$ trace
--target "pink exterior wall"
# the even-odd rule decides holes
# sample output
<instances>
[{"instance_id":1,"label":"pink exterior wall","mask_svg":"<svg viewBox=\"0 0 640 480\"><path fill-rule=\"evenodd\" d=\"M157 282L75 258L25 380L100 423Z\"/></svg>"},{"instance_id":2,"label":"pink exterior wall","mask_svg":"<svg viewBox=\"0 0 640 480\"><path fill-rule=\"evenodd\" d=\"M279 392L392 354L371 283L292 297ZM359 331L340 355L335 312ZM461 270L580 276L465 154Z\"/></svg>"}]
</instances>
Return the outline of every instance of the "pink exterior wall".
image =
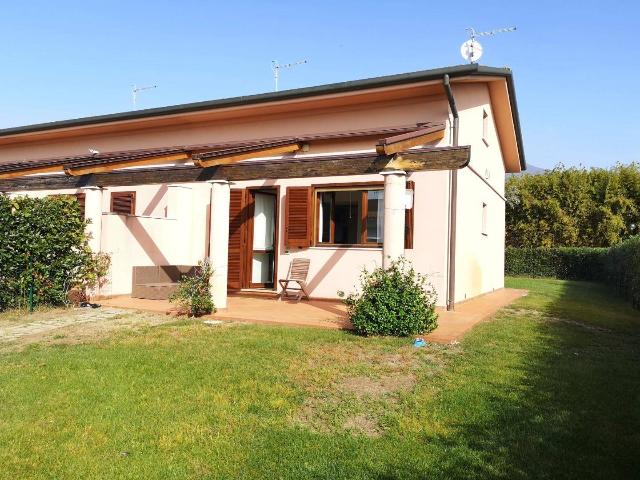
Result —
<instances>
[{"instance_id":1,"label":"pink exterior wall","mask_svg":"<svg viewBox=\"0 0 640 480\"><path fill-rule=\"evenodd\" d=\"M504 200L468 168L458 172L458 196L456 262L456 301L460 301L504 287L504 259L505 207ZM504 192L505 169L495 127L488 88L483 84L461 84L454 87L454 93L459 110L460 122L459 141L460 145L471 145L471 166L492 186L503 196ZM482 203L487 204L487 235L482 234ZM483 110L488 115L486 144L483 140Z\"/></svg>"},{"instance_id":2,"label":"pink exterior wall","mask_svg":"<svg viewBox=\"0 0 640 480\"><path fill-rule=\"evenodd\" d=\"M176 246L172 241L172 234L176 227L176 221L163 218L144 217L127 215L103 214L102 219L102 233L101 250L110 254L111 258L111 265L108 284L100 290L99 295L113 295L130 293L132 284L132 266L170 265L175 264L171 259Z\"/></svg>"},{"instance_id":3,"label":"pink exterior wall","mask_svg":"<svg viewBox=\"0 0 640 480\"><path fill-rule=\"evenodd\" d=\"M280 209L278 278L285 278L291 259L297 257L310 258L309 284L311 295L322 298L336 298L339 290L347 292L353 290L363 267L370 269L382 265L382 248L362 248L317 246L306 249L298 249L287 252L284 243L284 215L286 187L344 183L382 181L382 175L368 175L348 177L330 177L269 181L237 182L231 188L241 188L257 186L280 186ZM412 174L408 179L415 182L414 214L416 218L414 229L414 249L406 250L407 257L414 261L419 270L429 275L438 292L444 292L446 273L446 258L443 253L447 243L446 212L447 199L446 192L446 172L422 172ZM444 304L444 295L440 294L440 303Z\"/></svg>"},{"instance_id":4,"label":"pink exterior wall","mask_svg":"<svg viewBox=\"0 0 640 480\"><path fill-rule=\"evenodd\" d=\"M101 249L112 255L113 265L110 285L101 293L106 294L124 294L130 292L132 267L138 265L193 263L206 257L208 214L210 201L208 184L188 185L193 196L193 225L189 236L194 240L189 258L180 257L186 245L178 239L180 214L166 218L157 218L104 214ZM336 298L338 290L351 291L357 282L362 267L371 268L382 264L382 248L356 248L312 247L308 249L287 251L284 244L284 215L286 188L290 186L378 181L383 179L379 174L353 177L330 177L268 181L237 182L232 185L232 189L261 186L280 186L279 210L278 278L284 278L292 258L299 256L311 259L309 286L313 297ZM407 257L411 259L419 270L430 275L431 281L439 292L443 292L446 281L446 258L443 254L447 244L446 212L447 194L446 172L422 172L413 174L408 178L415 182L414 210L416 217L414 228L414 249L406 250ZM139 199L155 200L153 193L161 190L156 186L141 186L136 189L138 208L144 210L147 204ZM107 190L103 196L105 204L110 194ZM166 202L169 193L165 193L161 202ZM443 303L445 295L440 295Z\"/></svg>"}]
</instances>

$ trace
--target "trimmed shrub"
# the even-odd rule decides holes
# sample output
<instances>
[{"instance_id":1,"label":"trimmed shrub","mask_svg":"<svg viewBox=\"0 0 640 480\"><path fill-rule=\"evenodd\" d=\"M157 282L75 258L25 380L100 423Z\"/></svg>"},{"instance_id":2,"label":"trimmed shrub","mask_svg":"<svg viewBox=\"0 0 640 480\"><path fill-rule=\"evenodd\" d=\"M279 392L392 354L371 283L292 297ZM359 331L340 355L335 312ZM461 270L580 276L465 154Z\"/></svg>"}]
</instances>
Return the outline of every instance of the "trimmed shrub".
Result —
<instances>
[{"instance_id":1,"label":"trimmed shrub","mask_svg":"<svg viewBox=\"0 0 640 480\"><path fill-rule=\"evenodd\" d=\"M0 309L25 307L30 287L33 283L35 303L41 305L63 305L67 303L68 292L73 288L82 288L95 284L104 269L95 263L102 261L92 254L87 242L88 238L85 232L86 221L82 218L79 204L74 197L61 195L42 198L32 198L24 196L11 198L0 194Z\"/></svg>"},{"instance_id":2,"label":"trimmed shrub","mask_svg":"<svg viewBox=\"0 0 640 480\"><path fill-rule=\"evenodd\" d=\"M428 333L437 327L437 315L435 311L436 294L433 288L427 282L426 276L417 273L408 260L401 258L392 263L389 269L377 268L370 272L365 269L360 276L361 291L349 294L344 301L347 306L349 318L356 332L362 335L382 335L405 336ZM339 296L344 296L344 292L338 292Z\"/></svg>"},{"instance_id":3,"label":"trimmed shrub","mask_svg":"<svg viewBox=\"0 0 640 480\"><path fill-rule=\"evenodd\" d=\"M207 259L200 261L193 274L187 275L183 275L178 284L177 290L170 297L170 301L177 304L182 314L186 314L192 317L196 317L212 313L216 311L210 291L210 278L213 272L212 267Z\"/></svg>"},{"instance_id":4,"label":"trimmed shrub","mask_svg":"<svg viewBox=\"0 0 640 480\"><path fill-rule=\"evenodd\" d=\"M605 272L604 265L608 250L604 248L573 247L559 248L516 248L508 247L505 253L505 271L506 275L540 277L550 277L562 279L604 281Z\"/></svg>"},{"instance_id":5,"label":"trimmed shrub","mask_svg":"<svg viewBox=\"0 0 640 480\"><path fill-rule=\"evenodd\" d=\"M549 277L561 279L596 281L606 283L614 288L636 308L640 308L640 236L635 236L612 248L556 248L552 249L542 248L506 248L505 274L509 275L539 277Z\"/></svg>"},{"instance_id":6,"label":"trimmed shrub","mask_svg":"<svg viewBox=\"0 0 640 480\"><path fill-rule=\"evenodd\" d=\"M605 270L608 282L611 285L625 298L631 301L633 306L640 309L640 236L636 236L610 249L606 255L605 264Z\"/></svg>"}]
</instances>

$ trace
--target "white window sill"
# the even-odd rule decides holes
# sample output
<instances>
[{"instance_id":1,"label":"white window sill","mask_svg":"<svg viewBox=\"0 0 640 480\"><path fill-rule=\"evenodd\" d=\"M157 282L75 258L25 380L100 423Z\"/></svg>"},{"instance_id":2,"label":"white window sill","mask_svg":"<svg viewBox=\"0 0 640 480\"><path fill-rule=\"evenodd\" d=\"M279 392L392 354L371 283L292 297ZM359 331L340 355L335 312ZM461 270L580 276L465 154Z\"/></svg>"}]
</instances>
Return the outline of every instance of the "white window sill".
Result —
<instances>
[{"instance_id":1,"label":"white window sill","mask_svg":"<svg viewBox=\"0 0 640 480\"><path fill-rule=\"evenodd\" d=\"M350 246L336 246L330 245L332 246L315 246L309 247L309 250L334 250L357 251L378 251L380 252L384 249L381 247L372 247Z\"/></svg>"}]
</instances>

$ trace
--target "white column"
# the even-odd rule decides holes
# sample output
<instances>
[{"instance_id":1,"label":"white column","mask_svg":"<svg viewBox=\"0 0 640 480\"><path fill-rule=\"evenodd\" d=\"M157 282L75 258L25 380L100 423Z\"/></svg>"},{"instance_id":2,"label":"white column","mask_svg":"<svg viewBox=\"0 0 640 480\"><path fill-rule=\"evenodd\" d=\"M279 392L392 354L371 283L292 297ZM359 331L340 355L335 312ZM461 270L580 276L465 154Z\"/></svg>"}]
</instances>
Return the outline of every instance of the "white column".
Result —
<instances>
[{"instance_id":1,"label":"white column","mask_svg":"<svg viewBox=\"0 0 640 480\"><path fill-rule=\"evenodd\" d=\"M89 240L89 246L93 252L100 252L101 247L102 225L102 214L103 192L102 188L94 186L82 187L82 191L85 195L85 219L91 221L85 230L90 237Z\"/></svg>"},{"instance_id":2,"label":"white column","mask_svg":"<svg viewBox=\"0 0 640 480\"><path fill-rule=\"evenodd\" d=\"M219 309L227 308L227 285L228 263L229 219L230 195L230 183L225 180L216 180L209 182L212 184L211 199L210 243L210 260L213 271L210 283L211 292L215 306Z\"/></svg>"},{"instance_id":3,"label":"white column","mask_svg":"<svg viewBox=\"0 0 640 480\"><path fill-rule=\"evenodd\" d=\"M171 264L182 265L191 265L201 259L194 259L192 252L193 208L193 192L191 187L184 185L177 185L168 185L167 200L167 217L176 220L173 235L173 244L179 247L171 250L171 257L169 260Z\"/></svg>"},{"instance_id":4,"label":"white column","mask_svg":"<svg viewBox=\"0 0 640 480\"><path fill-rule=\"evenodd\" d=\"M383 268L388 268L391 262L404 254L405 218L405 207L406 173L402 170L381 171L381 173L384 177L384 210L383 255Z\"/></svg>"}]
</instances>

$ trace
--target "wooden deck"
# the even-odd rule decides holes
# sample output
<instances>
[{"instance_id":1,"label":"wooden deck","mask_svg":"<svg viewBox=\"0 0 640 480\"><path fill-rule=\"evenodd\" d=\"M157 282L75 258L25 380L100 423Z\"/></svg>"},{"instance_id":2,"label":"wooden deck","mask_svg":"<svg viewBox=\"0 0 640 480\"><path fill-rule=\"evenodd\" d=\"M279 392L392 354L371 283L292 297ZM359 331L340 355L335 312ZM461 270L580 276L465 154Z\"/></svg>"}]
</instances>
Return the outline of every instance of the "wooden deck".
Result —
<instances>
[{"instance_id":1,"label":"wooden deck","mask_svg":"<svg viewBox=\"0 0 640 480\"><path fill-rule=\"evenodd\" d=\"M346 316L346 308L342 302L313 300L296 302L292 301L280 301L273 297L242 295L231 295L228 299L228 308L206 317L223 320L336 329L350 329L351 325ZM526 295L526 290L502 289L458 304L452 313L438 307L439 319L437 329L426 336L427 341L445 344L457 341L467 332L477 324L492 317L499 309ZM170 314L176 310L167 300L153 300L137 299L126 296L119 296L100 301L104 306L125 308Z\"/></svg>"}]
</instances>

